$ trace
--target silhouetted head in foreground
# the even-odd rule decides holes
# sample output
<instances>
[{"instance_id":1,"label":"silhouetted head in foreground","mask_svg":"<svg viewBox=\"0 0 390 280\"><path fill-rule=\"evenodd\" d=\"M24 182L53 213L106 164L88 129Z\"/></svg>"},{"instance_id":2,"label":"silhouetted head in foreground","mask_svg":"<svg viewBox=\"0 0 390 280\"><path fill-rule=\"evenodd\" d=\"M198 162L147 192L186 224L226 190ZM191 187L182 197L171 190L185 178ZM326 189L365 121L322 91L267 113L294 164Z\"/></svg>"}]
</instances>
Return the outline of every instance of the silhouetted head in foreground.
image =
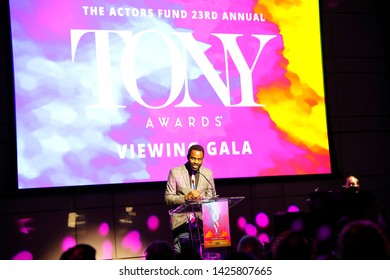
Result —
<instances>
[{"instance_id":1,"label":"silhouetted head in foreground","mask_svg":"<svg viewBox=\"0 0 390 280\"><path fill-rule=\"evenodd\" d=\"M237 248L238 252L244 252L252 255L257 259L263 259L264 257L264 249L263 245L260 241L256 236L246 235L245 235L240 238Z\"/></svg>"},{"instance_id":2,"label":"silhouetted head in foreground","mask_svg":"<svg viewBox=\"0 0 390 280\"><path fill-rule=\"evenodd\" d=\"M90 245L86 244L78 244L74 246L63 252L60 258L60 260L96 260L96 252L95 248Z\"/></svg>"},{"instance_id":3,"label":"silhouetted head in foreground","mask_svg":"<svg viewBox=\"0 0 390 280\"><path fill-rule=\"evenodd\" d=\"M316 251L316 247L314 242L312 238L305 233L300 231L287 230L279 234L273 242L271 250L272 250L272 258L282 260L309 260L314 259Z\"/></svg>"},{"instance_id":4,"label":"silhouetted head in foreground","mask_svg":"<svg viewBox=\"0 0 390 280\"><path fill-rule=\"evenodd\" d=\"M146 256L145 257L146 260L171 260L175 259L175 253L173 248L167 241L161 240L157 240L152 242L148 245L148 246L145 251Z\"/></svg>"},{"instance_id":5,"label":"silhouetted head in foreground","mask_svg":"<svg viewBox=\"0 0 390 280\"><path fill-rule=\"evenodd\" d=\"M389 248L389 241L380 227L371 221L367 220L357 220L349 223L344 226L338 238L337 244L336 257L343 260L381 260L390 259Z\"/></svg>"}]
</instances>

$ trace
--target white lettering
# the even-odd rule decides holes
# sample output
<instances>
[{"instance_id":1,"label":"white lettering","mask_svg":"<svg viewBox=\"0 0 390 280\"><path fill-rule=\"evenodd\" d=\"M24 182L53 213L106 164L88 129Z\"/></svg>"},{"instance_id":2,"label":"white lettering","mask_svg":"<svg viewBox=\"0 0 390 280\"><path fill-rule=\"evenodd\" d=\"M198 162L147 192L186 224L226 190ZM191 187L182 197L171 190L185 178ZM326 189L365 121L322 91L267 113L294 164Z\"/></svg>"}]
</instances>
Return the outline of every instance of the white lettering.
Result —
<instances>
[{"instance_id":1,"label":"white lettering","mask_svg":"<svg viewBox=\"0 0 390 280\"><path fill-rule=\"evenodd\" d=\"M229 147L228 147L226 142L222 142L220 148L219 156L220 155L224 155L222 154L230 155L230 152Z\"/></svg>"},{"instance_id":2,"label":"white lettering","mask_svg":"<svg viewBox=\"0 0 390 280\"><path fill-rule=\"evenodd\" d=\"M169 116L168 118L164 117L160 118L159 116L159 120L161 127L167 127L169 122Z\"/></svg>"},{"instance_id":3,"label":"white lettering","mask_svg":"<svg viewBox=\"0 0 390 280\"><path fill-rule=\"evenodd\" d=\"M145 144L139 144L137 145L138 151L138 157L141 158L146 158L145 148L146 150Z\"/></svg>"},{"instance_id":4,"label":"white lettering","mask_svg":"<svg viewBox=\"0 0 390 280\"><path fill-rule=\"evenodd\" d=\"M152 121L150 117L149 116L146 126L146 128L150 128L148 127L154 128L153 122Z\"/></svg>"},{"instance_id":5,"label":"white lettering","mask_svg":"<svg viewBox=\"0 0 390 280\"><path fill-rule=\"evenodd\" d=\"M195 127L195 118L193 117L189 117L188 119L188 123L189 127Z\"/></svg>"},{"instance_id":6,"label":"white lettering","mask_svg":"<svg viewBox=\"0 0 390 280\"><path fill-rule=\"evenodd\" d=\"M177 118L175 123L175 127L182 127L182 125L180 119L181 118Z\"/></svg>"},{"instance_id":7,"label":"white lettering","mask_svg":"<svg viewBox=\"0 0 390 280\"><path fill-rule=\"evenodd\" d=\"M124 159L126 155L127 149L127 144L123 144L125 145L116 145L118 155L120 159Z\"/></svg>"},{"instance_id":8,"label":"white lettering","mask_svg":"<svg viewBox=\"0 0 390 280\"><path fill-rule=\"evenodd\" d=\"M248 141L244 141L242 150L242 154L253 154L251 147Z\"/></svg>"},{"instance_id":9,"label":"white lettering","mask_svg":"<svg viewBox=\"0 0 390 280\"><path fill-rule=\"evenodd\" d=\"M119 159L132 158L149 158L178 157L185 157L188 149L191 145L198 143L194 142L187 144L182 142L180 143L151 143L143 144L145 143L131 144L116 144L116 149ZM249 141L244 141L240 144L235 141L230 142L224 141L219 143L212 141L208 143L207 142L205 151L207 155L211 156L226 155L230 155L234 156L238 155L253 154Z\"/></svg>"},{"instance_id":10,"label":"white lettering","mask_svg":"<svg viewBox=\"0 0 390 280\"><path fill-rule=\"evenodd\" d=\"M195 127L199 126L206 127L213 126L218 127L222 126L222 116L215 116L214 118L214 122L211 122L209 117L205 116L201 116L200 118L190 117L192 116L188 117L187 118L188 127ZM181 117L176 117L174 124L170 124L170 117L161 116L154 120L150 117L148 117L145 127L148 128L155 128L154 123L158 121L160 125L160 127L172 127L172 125L175 127L183 127L183 121L185 124L185 117L179 118Z\"/></svg>"},{"instance_id":11,"label":"white lettering","mask_svg":"<svg viewBox=\"0 0 390 280\"><path fill-rule=\"evenodd\" d=\"M96 104L89 106L89 108L123 108L127 106L116 104L112 91L109 48L109 33L118 34L125 43L121 64L121 74L124 85L131 97L139 104L146 108L155 109L165 108L173 103L184 89L183 100L174 107L202 107L191 99L187 80L186 51L195 61L225 107L262 107L265 105L254 102L252 73L259 60L260 55L269 41L276 37L276 35L250 35L259 41L259 47L252 64L248 65L237 43L237 38L243 36L242 34L221 34L213 33L212 35L219 39L224 49L226 85L220 76L219 71L215 70L203 49L190 32L176 32L172 34L179 38L182 44L180 46L168 36L156 30L147 30L134 34L130 31L102 30L81 30L71 29L71 36L72 61L75 62L75 56L81 37L88 33L95 33L96 51L98 100ZM143 36L153 36L160 39L166 50L170 60L172 81L169 95L164 104L151 106L144 101L138 88L135 61L137 45ZM230 90L228 54L240 74L241 96L240 102L233 105Z\"/></svg>"},{"instance_id":12,"label":"white lettering","mask_svg":"<svg viewBox=\"0 0 390 280\"><path fill-rule=\"evenodd\" d=\"M213 156L217 155L217 151L216 144L215 142L209 142L207 146L207 153L212 156Z\"/></svg>"},{"instance_id":13,"label":"white lettering","mask_svg":"<svg viewBox=\"0 0 390 280\"><path fill-rule=\"evenodd\" d=\"M252 21L261 22L266 22L262 13L259 14L255 13L233 12L223 12L222 16L222 20L239 21L248 21L248 22Z\"/></svg>"},{"instance_id":14,"label":"white lettering","mask_svg":"<svg viewBox=\"0 0 390 280\"><path fill-rule=\"evenodd\" d=\"M220 127L222 124L221 119L222 121L222 116L216 116L215 119L215 125L216 127Z\"/></svg>"},{"instance_id":15,"label":"white lettering","mask_svg":"<svg viewBox=\"0 0 390 280\"><path fill-rule=\"evenodd\" d=\"M209 124L209 119L207 117L203 117L201 118L202 120L202 127L207 127Z\"/></svg>"},{"instance_id":16,"label":"white lettering","mask_svg":"<svg viewBox=\"0 0 390 280\"><path fill-rule=\"evenodd\" d=\"M233 141L232 144L232 154L235 155L240 155L241 154L240 151L237 150L235 141Z\"/></svg>"}]
</instances>

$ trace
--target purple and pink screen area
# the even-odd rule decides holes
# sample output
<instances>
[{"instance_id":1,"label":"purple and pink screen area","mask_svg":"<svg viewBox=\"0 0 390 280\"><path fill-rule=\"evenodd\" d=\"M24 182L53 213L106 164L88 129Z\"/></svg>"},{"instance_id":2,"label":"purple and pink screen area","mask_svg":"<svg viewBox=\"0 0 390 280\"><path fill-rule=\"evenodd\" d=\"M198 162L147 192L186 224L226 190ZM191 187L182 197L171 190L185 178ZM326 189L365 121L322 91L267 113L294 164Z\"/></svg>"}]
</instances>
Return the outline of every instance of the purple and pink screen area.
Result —
<instances>
[{"instance_id":1,"label":"purple and pink screen area","mask_svg":"<svg viewBox=\"0 0 390 280\"><path fill-rule=\"evenodd\" d=\"M253 0L233 1L133 1L134 6L129 6L129 1L100 1L93 7L89 1L59 1L30 0L26 1L10 1L15 79L15 95L17 134L18 182L19 189L166 181L170 168L185 163L187 148L193 143L200 143L206 150L204 165L213 169L215 178L240 178L331 173L323 93L311 87L307 77L291 69L293 58L287 56L295 46L283 36L282 31L294 28L296 18L286 15L286 20L278 22L277 9L306 9L301 2L292 7L275 7L271 0L256 4ZM240 14L247 17L243 19L233 18ZM309 52L321 53L320 49ZM321 76L312 78L322 81Z\"/></svg>"}]
</instances>

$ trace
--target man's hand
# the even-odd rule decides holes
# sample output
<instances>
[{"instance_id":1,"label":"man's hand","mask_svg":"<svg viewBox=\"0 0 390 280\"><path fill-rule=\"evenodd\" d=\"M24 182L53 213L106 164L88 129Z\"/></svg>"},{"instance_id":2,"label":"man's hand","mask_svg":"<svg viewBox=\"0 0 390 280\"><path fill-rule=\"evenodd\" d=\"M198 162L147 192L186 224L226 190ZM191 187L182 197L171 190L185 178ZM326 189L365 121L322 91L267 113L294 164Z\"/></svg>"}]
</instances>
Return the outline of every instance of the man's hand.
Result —
<instances>
[{"instance_id":1,"label":"man's hand","mask_svg":"<svg viewBox=\"0 0 390 280\"><path fill-rule=\"evenodd\" d=\"M185 200L192 200L201 199L200 192L198 190L194 190L190 192L185 196Z\"/></svg>"}]
</instances>

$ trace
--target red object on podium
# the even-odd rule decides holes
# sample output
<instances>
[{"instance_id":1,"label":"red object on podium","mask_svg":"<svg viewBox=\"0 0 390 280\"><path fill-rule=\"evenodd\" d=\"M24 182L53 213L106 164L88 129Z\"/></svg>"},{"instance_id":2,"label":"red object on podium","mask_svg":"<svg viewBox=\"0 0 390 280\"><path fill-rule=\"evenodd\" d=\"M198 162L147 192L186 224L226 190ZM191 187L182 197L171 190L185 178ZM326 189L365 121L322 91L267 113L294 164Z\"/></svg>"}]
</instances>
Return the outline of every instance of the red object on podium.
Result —
<instances>
[{"instance_id":1,"label":"red object on podium","mask_svg":"<svg viewBox=\"0 0 390 280\"><path fill-rule=\"evenodd\" d=\"M219 198L217 195L216 197L199 200L190 200L174 209L169 211L169 215L187 213L202 212L203 228L203 242L200 240L205 249L221 247L227 247L231 246L230 226L229 215L229 209L244 199L244 197L225 197Z\"/></svg>"},{"instance_id":2,"label":"red object on podium","mask_svg":"<svg viewBox=\"0 0 390 280\"><path fill-rule=\"evenodd\" d=\"M219 200L212 202L202 204L203 229L204 235L204 248L225 247L231 246L230 226L229 221L229 217L228 200Z\"/></svg>"}]
</instances>

